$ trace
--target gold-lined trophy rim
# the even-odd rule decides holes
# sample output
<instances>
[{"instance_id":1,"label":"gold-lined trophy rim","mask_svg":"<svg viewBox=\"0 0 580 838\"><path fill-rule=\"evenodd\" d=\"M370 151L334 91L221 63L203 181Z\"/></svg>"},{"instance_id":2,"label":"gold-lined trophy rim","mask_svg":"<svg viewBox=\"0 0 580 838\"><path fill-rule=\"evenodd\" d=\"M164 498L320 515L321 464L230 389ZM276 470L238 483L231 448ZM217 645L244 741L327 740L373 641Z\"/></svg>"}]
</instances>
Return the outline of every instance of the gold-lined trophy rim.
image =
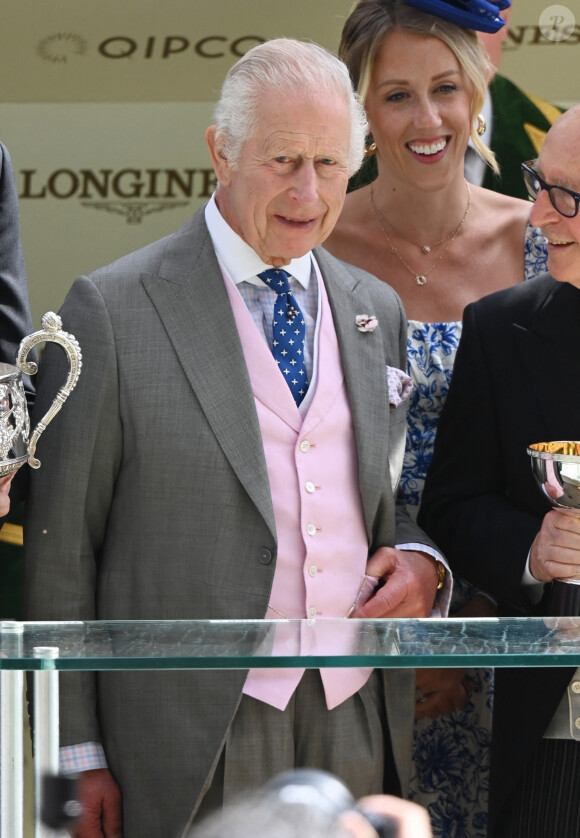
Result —
<instances>
[{"instance_id":1,"label":"gold-lined trophy rim","mask_svg":"<svg viewBox=\"0 0 580 838\"><path fill-rule=\"evenodd\" d=\"M569 462L580 463L580 441L570 440L559 440L557 441L533 443L528 446L528 452L530 456L540 459L564 462Z\"/></svg>"}]
</instances>

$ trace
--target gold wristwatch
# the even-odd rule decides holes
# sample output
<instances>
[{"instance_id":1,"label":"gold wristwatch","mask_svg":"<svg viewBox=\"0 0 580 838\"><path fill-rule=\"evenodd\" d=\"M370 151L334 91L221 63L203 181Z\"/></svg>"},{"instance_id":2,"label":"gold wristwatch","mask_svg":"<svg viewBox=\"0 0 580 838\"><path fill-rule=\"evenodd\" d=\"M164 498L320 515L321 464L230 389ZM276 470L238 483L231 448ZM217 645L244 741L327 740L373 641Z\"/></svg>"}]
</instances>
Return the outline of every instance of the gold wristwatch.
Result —
<instances>
[{"instance_id":1,"label":"gold wristwatch","mask_svg":"<svg viewBox=\"0 0 580 838\"><path fill-rule=\"evenodd\" d=\"M435 559L437 574L437 591L439 591L443 588L446 578L446 567L443 562L436 558Z\"/></svg>"},{"instance_id":2,"label":"gold wristwatch","mask_svg":"<svg viewBox=\"0 0 580 838\"><path fill-rule=\"evenodd\" d=\"M431 556L435 564L437 575L437 584L433 607L439 606L439 604L441 593L445 583L447 570L443 562L435 557Z\"/></svg>"}]
</instances>

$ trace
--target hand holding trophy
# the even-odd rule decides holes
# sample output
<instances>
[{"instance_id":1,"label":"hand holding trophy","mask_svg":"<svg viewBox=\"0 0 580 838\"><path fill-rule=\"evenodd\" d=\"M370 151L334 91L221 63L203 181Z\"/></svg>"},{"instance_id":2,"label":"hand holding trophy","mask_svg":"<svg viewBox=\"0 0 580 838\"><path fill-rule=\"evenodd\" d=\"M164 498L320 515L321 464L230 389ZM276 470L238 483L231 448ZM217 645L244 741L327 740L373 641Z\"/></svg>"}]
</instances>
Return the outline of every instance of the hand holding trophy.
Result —
<instances>
[{"instance_id":1,"label":"hand holding trophy","mask_svg":"<svg viewBox=\"0 0 580 838\"><path fill-rule=\"evenodd\" d=\"M17 366L0 362L0 478L14 473L27 461L32 468L40 467L40 461L35 458L35 452L39 437L59 411L77 383L82 364L81 350L77 341L73 336L63 331L61 318L52 312L47 312L42 319L42 329L24 338L21 343L16 358ZM58 343L65 351L69 364L69 371L65 384L58 392L49 410L37 424L30 439L30 422L22 378L23 373L34 375L37 370L37 364L26 360L29 352L36 344L50 341Z\"/></svg>"},{"instance_id":2,"label":"hand holding trophy","mask_svg":"<svg viewBox=\"0 0 580 838\"><path fill-rule=\"evenodd\" d=\"M532 471L537 483L553 506L559 508L577 510L580 518L580 441L556 441L531 444L527 450L531 460ZM554 579L550 613L561 616L565 615L572 616L580 615L580 579L571 578L567 579Z\"/></svg>"}]
</instances>

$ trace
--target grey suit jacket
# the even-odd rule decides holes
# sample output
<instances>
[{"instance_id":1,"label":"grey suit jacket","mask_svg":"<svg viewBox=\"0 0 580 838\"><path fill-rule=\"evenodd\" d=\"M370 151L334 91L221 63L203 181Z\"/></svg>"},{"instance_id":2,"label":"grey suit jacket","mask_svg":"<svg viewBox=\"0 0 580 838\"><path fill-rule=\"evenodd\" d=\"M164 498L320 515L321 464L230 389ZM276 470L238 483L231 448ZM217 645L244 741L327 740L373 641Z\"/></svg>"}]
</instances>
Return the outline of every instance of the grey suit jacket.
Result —
<instances>
[{"instance_id":1,"label":"grey suit jacket","mask_svg":"<svg viewBox=\"0 0 580 838\"><path fill-rule=\"evenodd\" d=\"M174 234L75 282L61 310L64 328L77 336L83 351L82 375L60 416L45 432L37 453L43 466L33 474L26 528L25 609L28 618L48 620L103 619L260 619L265 615L276 562L277 540L264 453L253 395L233 316L202 210ZM61 744L103 741L110 767L123 789L125 836L174 836L187 820L220 749L239 702L246 672L140 672L62 675ZM389 409L385 364L405 368L406 322L398 297L383 283L319 250L316 254L332 306L357 433L361 491L371 552L381 545L427 539L394 503L390 463L396 480L404 448L405 408ZM387 697L393 741L402 775L408 762L412 721L412 674L401 676L396 695ZM62 353L48 346L39 375L37 407L40 414L63 378ZM381 325L370 335L357 331L356 314L375 313Z\"/></svg>"}]
</instances>

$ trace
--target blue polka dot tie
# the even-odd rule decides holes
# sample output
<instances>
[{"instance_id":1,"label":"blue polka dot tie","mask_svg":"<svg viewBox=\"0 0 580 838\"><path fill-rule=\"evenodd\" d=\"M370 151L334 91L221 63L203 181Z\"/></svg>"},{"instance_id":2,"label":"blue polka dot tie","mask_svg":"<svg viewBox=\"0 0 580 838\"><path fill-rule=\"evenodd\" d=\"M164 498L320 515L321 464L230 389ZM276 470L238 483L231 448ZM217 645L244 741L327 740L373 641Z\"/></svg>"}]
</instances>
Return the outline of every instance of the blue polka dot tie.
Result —
<instances>
[{"instance_id":1,"label":"blue polka dot tie","mask_svg":"<svg viewBox=\"0 0 580 838\"><path fill-rule=\"evenodd\" d=\"M289 287L289 275L285 270L273 268L257 275L277 294L273 310L273 336L272 349L273 355L292 393L297 405L301 403L307 391L308 383L304 358L305 323L303 314Z\"/></svg>"}]
</instances>

